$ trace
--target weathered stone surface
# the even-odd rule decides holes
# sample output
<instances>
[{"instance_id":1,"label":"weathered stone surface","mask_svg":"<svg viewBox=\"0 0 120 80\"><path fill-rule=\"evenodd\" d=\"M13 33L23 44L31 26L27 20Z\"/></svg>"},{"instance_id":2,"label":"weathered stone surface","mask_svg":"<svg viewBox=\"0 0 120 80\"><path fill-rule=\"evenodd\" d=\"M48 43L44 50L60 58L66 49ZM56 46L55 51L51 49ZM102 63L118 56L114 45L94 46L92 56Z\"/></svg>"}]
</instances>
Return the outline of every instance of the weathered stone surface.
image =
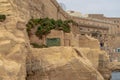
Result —
<instances>
[{"instance_id":1,"label":"weathered stone surface","mask_svg":"<svg viewBox=\"0 0 120 80\"><path fill-rule=\"evenodd\" d=\"M28 69L27 71L28 77L27 75L27 80L41 80L39 79L44 80L81 80L85 79L90 80L96 80L97 77L97 80L104 80L103 78L97 70L97 69L94 68L92 63L85 57L83 53L76 49L74 49L70 47L51 47L53 48L36 49L32 49L33 54L32 52L33 57L32 58L30 62L28 59L27 64Z\"/></svg>"},{"instance_id":2,"label":"weathered stone surface","mask_svg":"<svg viewBox=\"0 0 120 80\"><path fill-rule=\"evenodd\" d=\"M95 49L87 48L74 48L76 49L81 52L82 52L85 57L89 60L90 60L90 61L96 69L99 67L99 63L100 55L103 55L104 58L106 55L107 59L105 60L109 60L107 53L104 51L100 51L102 50L95 48L97 49L93 48Z\"/></svg>"},{"instance_id":3,"label":"weathered stone surface","mask_svg":"<svg viewBox=\"0 0 120 80\"><path fill-rule=\"evenodd\" d=\"M17 76L21 69L21 67L22 65L12 60L9 60L2 57L2 59L0 56L0 77L4 80L16 80L19 78Z\"/></svg>"},{"instance_id":4,"label":"weathered stone surface","mask_svg":"<svg viewBox=\"0 0 120 80\"><path fill-rule=\"evenodd\" d=\"M89 37L91 36L84 35L86 36L80 36L79 41L79 46L83 48L87 48L96 49L100 49L99 41L97 39L93 38Z\"/></svg>"},{"instance_id":5,"label":"weathered stone surface","mask_svg":"<svg viewBox=\"0 0 120 80\"><path fill-rule=\"evenodd\" d=\"M25 80L26 74L26 55L28 51L26 45L25 47L26 42L25 38L22 38L15 36L13 32L12 34L12 32L5 29L1 29L3 30L0 30L0 79L3 80ZM23 36L25 37L25 35Z\"/></svg>"}]
</instances>

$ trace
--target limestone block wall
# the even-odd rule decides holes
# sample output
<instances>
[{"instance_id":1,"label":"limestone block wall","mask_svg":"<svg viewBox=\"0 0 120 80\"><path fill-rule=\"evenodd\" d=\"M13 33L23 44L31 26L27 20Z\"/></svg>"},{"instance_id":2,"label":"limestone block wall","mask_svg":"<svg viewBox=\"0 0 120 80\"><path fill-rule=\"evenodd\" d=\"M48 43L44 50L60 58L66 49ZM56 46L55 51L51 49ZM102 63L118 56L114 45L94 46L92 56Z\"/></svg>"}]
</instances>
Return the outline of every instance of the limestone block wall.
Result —
<instances>
[{"instance_id":1,"label":"limestone block wall","mask_svg":"<svg viewBox=\"0 0 120 80\"><path fill-rule=\"evenodd\" d=\"M82 33L80 31L80 29L78 25L70 24L71 28L71 31L74 35Z\"/></svg>"},{"instance_id":2,"label":"limestone block wall","mask_svg":"<svg viewBox=\"0 0 120 80\"><path fill-rule=\"evenodd\" d=\"M44 44L46 44L47 37L48 38L60 38L60 45L63 46L64 46L64 32L62 31L55 30L51 30L51 33L46 36L44 40Z\"/></svg>"},{"instance_id":3,"label":"limestone block wall","mask_svg":"<svg viewBox=\"0 0 120 80\"><path fill-rule=\"evenodd\" d=\"M94 28L100 30L105 30L109 29L109 34L117 34L118 33L118 29L117 31L118 27L117 24L116 24L112 22L107 22L106 20L106 22L103 20L104 21L100 20L96 20L87 18L83 18L73 17L73 21L74 20L82 26L80 27L84 26L82 27L90 28Z\"/></svg>"},{"instance_id":4,"label":"limestone block wall","mask_svg":"<svg viewBox=\"0 0 120 80\"><path fill-rule=\"evenodd\" d=\"M72 32L70 33L66 33L62 31L55 30L51 30L51 32L47 35L42 37L44 38L40 39L35 35L31 35L30 40L31 44L32 43L45 44L46 46L47 40L48 39L59 38L60 40L60 46L68 46L79 47L83 47L79 45L79 38L81 37L80 34L73 34ZM85 44L86 44L86 43L85 42ZM87 46L86 45L86 47L87 47Z\"/></svg>"},{"instance_id":5,"label":"limestone block wall","mask_svg":"<svg viewBox=\"0 0 120 80\"><path fill-rule=\"evenodd\" d=\"M87 47L93 49L95 48L98 49L100 48L99 41L96 39L92 38L88 36L80 36L79 41L79 46L84 48Z\"/></svg>"},{"instance_id":6,"label":"limestone block wall","mask_svg":"<svg viewBox=\"0 0 120 80\"><path fill-rule=\"evenodd\" d=\"M120 18L114 17L106 17L102 14L89 14L88 17L101 20L108 21L113 23L117 25L118 26L113 28L116 30L112 30L115 32L113 33L119 33L120 29L119 25L120 27Z\"/></svg>"},{"instance_id":7,"label":"limestone block wall","mask_svg":"<svg viewBox=\"0 0 120 80\"><path fill-rule=\"evenodd\" d=\"M71 34L69 33L65 33L64 36L65 36L64 39L64 46L71 46Z\"/></svg>"}]
</instances>

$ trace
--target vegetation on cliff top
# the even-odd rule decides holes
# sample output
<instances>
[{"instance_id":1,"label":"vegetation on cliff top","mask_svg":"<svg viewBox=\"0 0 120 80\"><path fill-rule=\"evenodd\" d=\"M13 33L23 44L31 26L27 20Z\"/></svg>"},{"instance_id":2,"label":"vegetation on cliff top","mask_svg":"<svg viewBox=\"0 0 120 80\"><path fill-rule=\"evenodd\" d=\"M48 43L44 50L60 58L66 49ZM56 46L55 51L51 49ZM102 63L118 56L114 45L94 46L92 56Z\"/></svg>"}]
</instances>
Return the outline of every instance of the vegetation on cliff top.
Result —
<instances>
[{"instance_id":1,"label":"vegetation on cliff top","mask_svg":"<svg viewBox=\"0 0 120 80\"><path fill-rule=\"evenodd\" d=\"M1 22L5 21L6 17L5 15L1 14L0 15L0 22Z\"/></svg>"},{"instance_id":2,"label":"vegetation on cliff top","mask_svg":"<svg viewBox=\"0 0 120 80\"><path fill-rule=\"evenodd\" d=\"M47 48L48 46L44 44L40 44L42 45L35 43L29 43L35 48Z\"/></svg>"},{"instance_id":3,"label":"vegetation on cliff top","mask_svg":"<svg viewBox=\"0 0 120 80\"><path fill-rule=\"evenodd\" d=\"M60 20L56 20L47 18L44 18L40 19L42 18L38 19L32 19L34 18L30 19L26 26L27 26L27 30L29 37L32 29L36 29L35 33L38 38L39 36L40 40L44 34L45 35L49 34L52 29L59 30L61 30L67 33L71 32L70 31L70 27L69 23L75 23L71 20L67 20L63 21L59 19Z\"/></svg>"}]
</instances>

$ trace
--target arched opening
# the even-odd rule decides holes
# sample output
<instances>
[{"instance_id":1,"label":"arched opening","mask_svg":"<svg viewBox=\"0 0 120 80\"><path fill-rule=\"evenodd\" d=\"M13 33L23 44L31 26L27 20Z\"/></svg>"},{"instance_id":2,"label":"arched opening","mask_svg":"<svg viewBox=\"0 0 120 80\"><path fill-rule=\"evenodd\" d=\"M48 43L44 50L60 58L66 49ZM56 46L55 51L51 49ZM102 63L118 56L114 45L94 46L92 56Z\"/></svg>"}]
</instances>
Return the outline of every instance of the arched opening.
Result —
<instances>
[{"instance_id":1,"label":"arched opening","mask_svg":"<svg viewBox=\"0 0 120 80\"><path fill-rule=\"evenodd\" d=\"M100 47L104 47L104 43L102 42L100 42Z\"/></svg>"}]
</instances>

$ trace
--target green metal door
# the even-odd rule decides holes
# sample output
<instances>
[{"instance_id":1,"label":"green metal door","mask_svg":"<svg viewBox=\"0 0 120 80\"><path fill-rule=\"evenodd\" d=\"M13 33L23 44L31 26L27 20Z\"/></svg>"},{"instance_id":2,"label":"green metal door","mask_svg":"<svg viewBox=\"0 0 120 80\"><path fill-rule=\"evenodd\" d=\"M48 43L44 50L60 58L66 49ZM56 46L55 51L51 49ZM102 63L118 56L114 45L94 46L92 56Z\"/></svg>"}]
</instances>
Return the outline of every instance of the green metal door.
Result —
<instances>
[{"instance_id":1,"label":"green metal door","mask_svg":"<svg viewBox=\"0 0 120 80\"><path fill-rule=\"evenodd\" d=\"M46 43L48 47L53 46L60 46L60 38L47 38Z\"/></svg>"}]
</instances>

